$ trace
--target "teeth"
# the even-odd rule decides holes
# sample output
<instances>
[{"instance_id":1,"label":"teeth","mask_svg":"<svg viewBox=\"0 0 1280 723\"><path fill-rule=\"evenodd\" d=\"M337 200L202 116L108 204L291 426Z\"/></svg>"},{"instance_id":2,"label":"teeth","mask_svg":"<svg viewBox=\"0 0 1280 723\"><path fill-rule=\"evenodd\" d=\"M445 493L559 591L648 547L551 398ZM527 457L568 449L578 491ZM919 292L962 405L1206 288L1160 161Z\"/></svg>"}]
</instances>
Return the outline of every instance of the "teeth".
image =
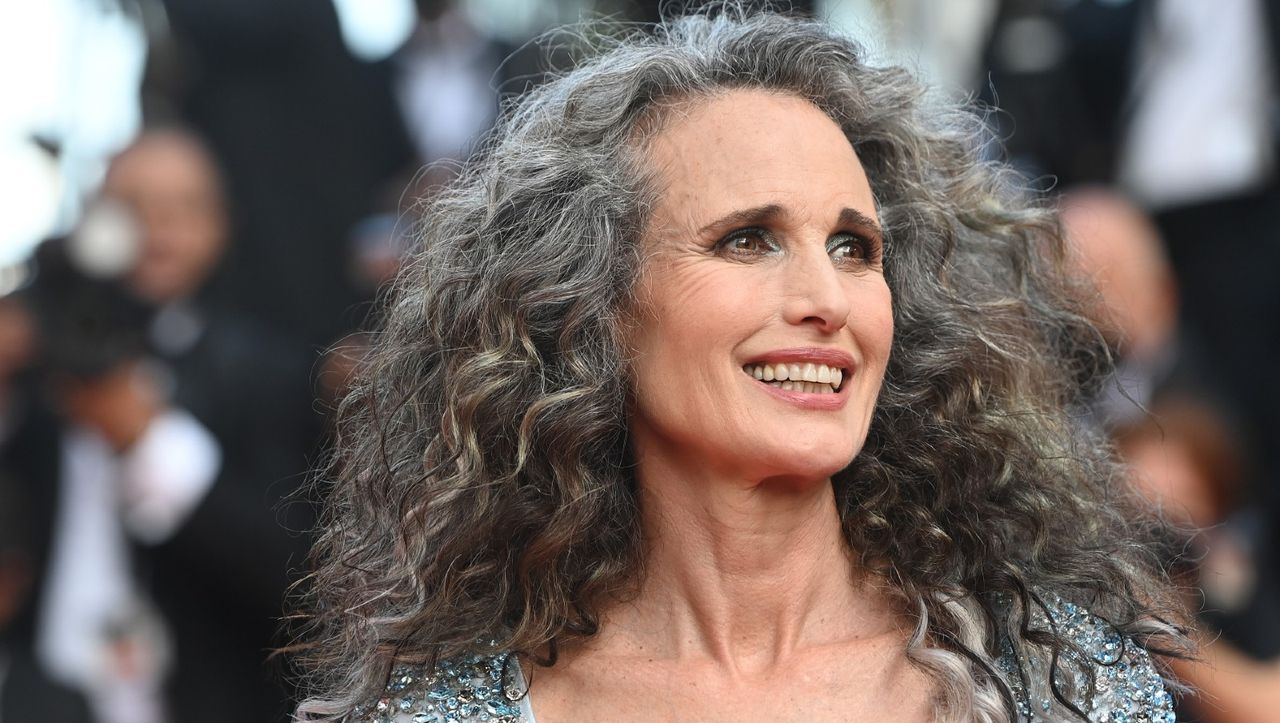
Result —
<instances>
[{"instance_id":1,"label":"teeth","mask_svg":"<svg viewBox=\"0 0 1280 723\"><path fill-rule=\"evenodd\" d=\"M753 364L745 366L742 370L757 380L767 383L784 390L818 394L834 393L840 386L843 380L843 369L812 363L800 364Z\"/></svg>"}]
</instances>

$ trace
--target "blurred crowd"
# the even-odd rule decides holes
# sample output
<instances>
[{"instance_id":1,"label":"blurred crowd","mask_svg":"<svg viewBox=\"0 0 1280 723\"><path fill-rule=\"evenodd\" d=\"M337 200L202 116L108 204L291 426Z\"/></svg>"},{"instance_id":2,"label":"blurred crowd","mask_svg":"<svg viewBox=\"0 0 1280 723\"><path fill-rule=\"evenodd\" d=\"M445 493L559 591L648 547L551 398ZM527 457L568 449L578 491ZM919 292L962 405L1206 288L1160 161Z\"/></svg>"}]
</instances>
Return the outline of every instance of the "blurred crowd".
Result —
<instances>
[{"instance_id":1,"label":"blurred crowd","mask_svg":"<svg viewBox=\"0 0 1280 723\"><path fill-rule=\"evenodd\" d=\"M326 416L359 354L336 342L361 327L377 286L395 273L401 251L401 195L422 165L462 157L499 110L490 79L514 49L483 37L447 2L419 2L417 28L396 55L375 63L357 59L344 42L335 6L325 2L167 1L146 11L164 13L164 24L152 23L145 79L139 91L145 124L135 139L113 156L73 231L40 244L29 264L29 283L0 299L0 719L6 723L219 721L287 720L291 695L270 649L277 645L288 585L300 575L315 511L303 487L323 450ZM440 163L426 182L441 183L450 166Z\"/></svg>"},{"instance_id":2,"label":"blurred crowd","mask_svg":"<svg viewBox=\"0 0 1280 723\"><path fill-rule=\"evenodd\" d=\"M1133 487L1188 533L1173 546L1182 558L1173 567L1203 625L1203 661L1175 666L1175 671L1200 692L1180 700L1179 718L1215 722L1280 721L1280 463L1280 387L1266 370L1280 349L1280 290L1271 268L1280 255L1280 181L1275 170L1280 121L1276 83L1280 75L1280 7L1272 2L1159 0L1152 2L1003 3L993 17L991 39L984 53L988 83L977 91L1001 109L992 117L1012 161L1059 203L1075 269L1089 285L1085 299L1112 349L1118 369L1093 404L1092 416L1113 439Z\"/></svg>"},{"instance_id":3,"label":"blurred crowd","mask_svg":"<svg viewBox=\"0 0 1280 723\"><path fill-rule=\"evenodd\" d=\"M24 267L26 282L0 297L0 722L285 721L291 693L275 658L286 590L302 573L315 499L300 493L324 448L328 415L359 367L376 290L396 273L417 219L415 201L447 181L500 111L502 97L537 83L550 61L538 47L487 34L458 3L417 0L415 27L396 52L378 61L357 58L344 42L335 5L319 0L156 0L138 5L166 21L149 23L141 132L114 157L71 232L43 242ZM790 3L889 39L882 49L990 108L994 152L1023 171L1037 192L1058 205L1087 303L1116 356L1117 371L1083 414L1112 437L1135 490L1186 531L1169 563L1202 616L1205 660L1177 668L1202 693L1181 700L1180 718L1216 723L1280 720L1280 389L1267 370L1280 351L1280 285L1272 279L1280 251L1280 178L1277 173L1280 7L1257 0L952 0L943 15L927 0ZM598 12L653 21L658 2L587 3Z\"/></svg>"}]
</instances>

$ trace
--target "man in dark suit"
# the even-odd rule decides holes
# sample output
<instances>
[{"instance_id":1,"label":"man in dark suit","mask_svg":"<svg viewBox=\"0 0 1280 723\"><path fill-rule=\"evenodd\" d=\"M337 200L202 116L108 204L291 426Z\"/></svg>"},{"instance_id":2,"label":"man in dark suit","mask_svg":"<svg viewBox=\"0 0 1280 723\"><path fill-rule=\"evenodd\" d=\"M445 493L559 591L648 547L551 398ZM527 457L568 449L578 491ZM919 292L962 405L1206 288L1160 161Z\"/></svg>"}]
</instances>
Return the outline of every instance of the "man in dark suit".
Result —
<instances>
[{"instance_id":1,"label":"man in dark suit","mask_svg":"<svg viewBox=\"0 0 1280 723\"><path fill-rule=\"evenodd\" d=\"M171 129L146 132L112 162L102 190L103 198L122 205L137 219L140 253L122 282L126 290L153 310L146 330L150 349L171 387L172 402L190 413L213 434L221 450L222 467L216 483L172 537L146 551L147 568L157 602L174 632L175 671L170 688L173 709L183 721L277 720L286 713L287 697L264 662L275 632L290 568L302 565L310 516L305 506L281 504L302 483L319 425L310 405L309 358L304 347L230 309L208 294L209 284L230 240L229 217L218 166L203 144L190 133Z\"/></svg>"},{"instance_id":2,"label":"man in dark suit","mask_svg":"<svg viewBox=\"0 0 1280 723\"><path fill-rule=\"evenodd\" d=\"M75 237L42 250L39 276L32 294L41 319L47 400L27 386L32 408L0 454L0 465L13 470L34 503L36 599L17 626L40 665L90 696L95 710L149 710L150 720L278 722L287 716L290 696L265 661L274 639L290 568L300 565L310 520L305 507L279 504L302 480L318 423L310 410L307 356L287 339L211 302L204 293L230 238L216 163L195 136L173 129L147 132L111 163L100 201L134 230L130 262L117 280L93 280L82 273L101 232L93 211ZM95 655L79 630L89 613L110 624L93 626L126 671L140 661L164 687L149 693L141 677L130 694L127 676L104 688L85 661ZM125 712L115 720L142 720Z\"/></svg>"}]
</instances>

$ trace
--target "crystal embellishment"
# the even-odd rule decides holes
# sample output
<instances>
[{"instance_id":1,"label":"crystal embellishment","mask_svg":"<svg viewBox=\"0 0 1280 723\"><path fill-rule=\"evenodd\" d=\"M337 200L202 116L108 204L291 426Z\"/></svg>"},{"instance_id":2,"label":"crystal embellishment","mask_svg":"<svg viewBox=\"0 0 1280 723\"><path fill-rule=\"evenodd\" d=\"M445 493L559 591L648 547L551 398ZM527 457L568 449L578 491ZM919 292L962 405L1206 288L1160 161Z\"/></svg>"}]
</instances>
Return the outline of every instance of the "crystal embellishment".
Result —
<instances>
[{"instance_id":1,"label":"crystal embellishment","mask_svg":"<svg viewBox=\"0 0 1280 723\"><path fill-rule=\"evenodd\" d=\"M440 661L432 674L407 666L395 669L383 695L371 705L358 707L349 719L353 723L527 723L521 713L519 700L525 692L518 680L512 680L514 667L508 663L511 654L499 652L491 642L471 655Z\"/></svg>"},{"instance_id":2,"label":"crystal embellishment","mask_svg":"<svg viewBox=\"0 0 1280 723\"><path fill-rule=\"evenodd\" d=\"M1165 689L1162 679L1146 651L1131 641L1127 641L1112 627L1083 608L1052 596L1046 602L1055 628L1089 657L1083 661L1075 651L1065 651L1057 680L1059 686L1070 690L1069 701L1096 723L1176 723L1172 697ZM1020 659L1022 671L1029 678L1041 680L1043 684L1030 691L1018 671L1020 661L1007 641L997 666L1008 680L1018 702L1020 723L1034 723L1078 719L1049 692L1048 675L1044 662L1034 658ZM1040 625L1049 625L1049 620L1038 611L1032 620ZM1091 696L1089 682L1080 671L1086 667L1093 676L1093 691Z\"/></svg>"}]
</instances>

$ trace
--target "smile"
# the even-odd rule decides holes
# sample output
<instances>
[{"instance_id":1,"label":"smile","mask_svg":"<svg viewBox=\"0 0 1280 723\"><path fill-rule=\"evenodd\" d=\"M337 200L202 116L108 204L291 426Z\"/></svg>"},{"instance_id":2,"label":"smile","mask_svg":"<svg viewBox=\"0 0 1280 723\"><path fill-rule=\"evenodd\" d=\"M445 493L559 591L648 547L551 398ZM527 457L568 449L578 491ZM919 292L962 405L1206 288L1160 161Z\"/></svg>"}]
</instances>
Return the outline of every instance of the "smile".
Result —
<instances>
[{"instance_id":1,"label":"smile","mask_svg":"<svg viewBox=\"0 0 1280 723\"><path fill-rule=\"evenodd\" d=\"M840 390L845 374L843 369L822 364L808 363L792 363L760 364L744 364L743 371L758 381L769 386L783 390L811 394L835 394Z\"/></svg>"}]
</instances>

